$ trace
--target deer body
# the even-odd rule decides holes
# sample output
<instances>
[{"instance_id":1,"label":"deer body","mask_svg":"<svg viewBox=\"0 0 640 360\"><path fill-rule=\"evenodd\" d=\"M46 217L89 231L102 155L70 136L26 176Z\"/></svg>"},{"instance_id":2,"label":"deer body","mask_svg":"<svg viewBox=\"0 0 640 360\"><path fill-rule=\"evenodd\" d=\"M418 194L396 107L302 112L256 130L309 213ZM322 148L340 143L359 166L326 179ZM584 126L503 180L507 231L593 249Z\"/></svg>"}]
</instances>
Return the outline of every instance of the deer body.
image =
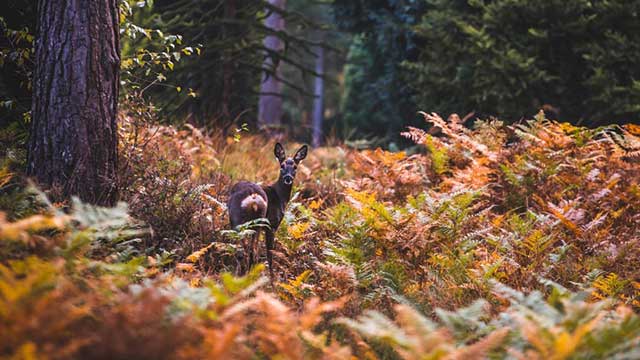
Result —
<instances>
[{"instance_id":1,"label":"deer body","mask_svg":"<svg viewBox=\"0 0 640 360\"><path fill-rule=\"evenodd\" d=\"M229 217L232 228L252 220L266 217L268 198L261 186L247 181L241 181L234 185L230 191L230 196L227 204L229 211Z\"/></svg>"},{"instance_id":2,"label":"deer body","mask_svg":"<svg viewBox=\"0 0 640 360\"><path fill-rule=\"evenodd\" d=\"M228 203L229 218L232 228L249 221L266 217L269 221L270 226L265 231L267 259L271 273L272 271L272 251L274 247L275 232L279 226L284 216L287 203L290 200L293 182L299 162L307 156L307 145L300 148L293 157L287 158L281 144L277 142L274 153L280 164L280 173L277 181L271 185L262 186L246 181L241 181L232 187ZM253 244L258 236L258 231L253 239L249 256L249 267L253 262Z\"/></svg>"}]
</instances>

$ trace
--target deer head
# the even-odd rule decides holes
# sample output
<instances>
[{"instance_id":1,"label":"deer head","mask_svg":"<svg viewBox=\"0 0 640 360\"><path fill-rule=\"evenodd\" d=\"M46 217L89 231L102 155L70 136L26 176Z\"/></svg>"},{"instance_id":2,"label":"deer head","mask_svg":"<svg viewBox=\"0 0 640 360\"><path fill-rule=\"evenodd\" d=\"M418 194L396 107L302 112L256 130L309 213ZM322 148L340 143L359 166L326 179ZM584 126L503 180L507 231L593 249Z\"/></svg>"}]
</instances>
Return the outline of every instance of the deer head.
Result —
<instances>
[{"instance_id":1,"label":"deer head","mask_svg":"<svg viewBox=\"0 0 640 360\"><path fill-rule=\"evenodd\" d=\"M298 165L307 155L308 148L307 145L303 145L300 149L299 148L293 157L286 157L285 151L283 147L280 143L276 143L274 150L274 153L280 165L280 171L279 182L282 182L284 185L291 186L295 177Z\"/></svg>"}]
</instances>

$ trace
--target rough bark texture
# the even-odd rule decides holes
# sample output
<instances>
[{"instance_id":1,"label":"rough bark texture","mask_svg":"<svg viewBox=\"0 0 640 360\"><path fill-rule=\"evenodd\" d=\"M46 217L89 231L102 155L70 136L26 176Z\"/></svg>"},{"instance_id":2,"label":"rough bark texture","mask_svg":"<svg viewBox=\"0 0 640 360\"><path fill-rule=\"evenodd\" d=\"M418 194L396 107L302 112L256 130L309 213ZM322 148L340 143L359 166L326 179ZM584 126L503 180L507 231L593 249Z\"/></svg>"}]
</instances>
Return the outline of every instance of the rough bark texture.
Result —
<instances>
[{"instance_id":1,"label":"rough bark texture","mask_svg":"<svg viewBox=\"0 0 640 360\"><path fill-rule=\"evenodd\" d=\"M28 173L36 178L39 184L61 192L63 196L78 195L82 200L101 205L111 205L116 201L117 129L116 118L120 69L118 0L41 0L38 5L38 25L36 45L36 66L33 81L32 123L29 150Z\"/></svg>"},{"instance_id":2,"label":"rough bark texture","mask_svg":"<svg viewBox=\"0 0 640 360\"><path fill-rule=\"evenodd\" d=\"M312 145L316 147L320 146L322 141L324 106L324 49L322 46L318 46L315 68L315 72L320 75L315 77L313 112L312 129L313 127L312 140Z\"/></svg>"},{"instance_id":3,"label":"rough bark texture","mask_svg":"<svg viewBox=\"0 0 640 360\"><path fill-rule=\"evenodd\" d=\"M268 53L264 60L263 69L273 69L277 76L270 75L264 72L261 85L261 93L259 101L259 108L258 121L261 126L267 125L279 125L283 114L281 93L282 91L282 84L278 79L281 75L281 68L280 64L275 66L274 58ZM278 13L272 11L265 21L265 26L271 29L275 32L285 30L285 19ZM264 46L274 52L281 52L285 49L283 42L278 36L270 35L264 39ZM269 0L269 3L273 6L284 10L286 5L286 0Z\"/></svg>"}]
</instances>

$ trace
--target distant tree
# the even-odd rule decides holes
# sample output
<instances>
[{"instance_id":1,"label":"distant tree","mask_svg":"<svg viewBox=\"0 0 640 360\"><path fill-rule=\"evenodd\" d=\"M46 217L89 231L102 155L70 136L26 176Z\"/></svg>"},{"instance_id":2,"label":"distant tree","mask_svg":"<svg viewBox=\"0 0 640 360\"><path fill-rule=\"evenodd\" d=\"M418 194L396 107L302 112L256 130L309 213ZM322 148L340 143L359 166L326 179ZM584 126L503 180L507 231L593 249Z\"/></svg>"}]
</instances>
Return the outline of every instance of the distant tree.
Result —
<instances>
[{"instance_id":1,"label":"distant tree","mask_svg":"<svg viewBox=\"0 0 640 360\"><path fill-rule=\"evenodd\" d=\"M265 27L269 29L274 34L268 34L264 40L264 46L266 50L263 69L273 69L272 72L264 72L261 83L258 116L258 122L262 125L279 125L283 116L282 100L281 67L279 58L284 50L284 41L276 34L285 30L285 20L280 11L284 11L286 6L286 0L267 0L273 7L266 10L269 14L265 21Z\"/></svg>"},{"instance_id":2,"label":"distant tree","mask_svg":"<svg viewBox=\"0 0 640 360\"><path fill-rule=\"evenodd\" d=\"M163 31L179 34L192 43L204 45L200 57L183 58L180 63L176 63L169 82L185 89L191 88L197 96L186 97L170 86L159 86L150 88L147 93L170 119L180 121L186 117L190 117L192 122L199 126L228 126L235 118L248 123L244 114L250 114L254 117L257 103L262 61L261 50L264 37L260 14L264 8L260 0L156 0L151 11L138 21L146 27L161 27Z\"/></svg>"},{"instance_id":3,"label":"distant tree","mask_svg":"<svg viewBox=\"0 0 640 360\"><path fill-rule=\"evenodd\" d=\"M343 89L343 71L350 39L350 35L337 29L331 11L331 3L312 0L287 0L287 11L304 17L309 23L299 23L287 22L286 31L291 36L304 39L310 46L289 47L287 55L297 64L314 71L310 74L306 74L290 63L284 62L282 72L284 78L300 87L303 91L286 86L283 89L283 105L289 133L299 138L307 140L313 144L321 144L327 132L331 131L333 135L340 136L339 130L342 124L340 112L340 100Z\"/></svg>"},{"instance_id":4,"label":"distant tree","mask_svg":"<svg viewBox=\"0 0 640 360\"><path fill-rule=\"evenodd\" d=\"M197 96L187 97L175 90L175 86L156 86L146 91L167 118L175 122L180 122L186 117L199 126L216 127L229 127L233 122L254 125L258 122L259 101L263 76L279 83L282 91L289 90L303 93L304 89L281 72L285 64L293 68L296 72L309 74L313 72L313 65L299 63L290 55L312 46L302 35L289 33L287 28L276 32L266 25L267 18L283 18L288 26L310 26L305 18L298 13L278 7L266 0L155 0L153 8L144 18L136 19L136 23L146 27L161 27L163 31L182 35L189 43L202 44L202 52L200 56L184 59L176 64L166 85L173 84L180 86L184 89L191 88ZM281 51L270 50L265 43L266 38L278 38L281 45Z\"/></svg>"},{"instance_id":5,"label":"distant tree","mask_svg":"<svg viewBox=\"0 0 640 360\"><path fill-rule=\"evenodd\" d=\"M589 1L585 0L514 1L508 0L490 1L445 1L431 2L431 7L415 29L420 43L418 58L407 62L405 79L414 88L414 99L420 109L445 113L474 111L481 114L495 115L510 121L534 114L541 108L549 109L552 116L561 120L588 125L598 125L613 122L639 121L640 115L640 0Z\"/></svg>"},{"instance_id":6,"label":"distant tree","mask_svg":"<svg viewBox=\"0 0 640 360\"><path fill-rule=\"evenodd\" d=\"M342 29L356 35L349 52L349 65L345 71L344 118L347 125L371 134L392 135L399 129L413 121L416 110L436 111L442 114L475 112L479 116L495 115L506 121L513 121L533 115L541 108L548 110L548 115L566 121L588 125L636 121L640 115L640 36L640 0L593 1L581 0L522 1L500 0L493 1L467 0L436 1L358 0L335 0L332 5L337 22Z\"/></svg>"},{"instance_id":7,"label":"distant tree","mask_svg":"<svg viewBox=\"0 0 640 360\"><path fill-rule=\"evenodd\" d=\"M325 62L324 47L320 46L317 46L315 72L318 74L315 76L314 93L313 113L312 120L312 145L316 147L320 146L322 142L323 132L324 110L324 99L325 85L324 87Z\"/></svg>"},{"instance_id":8,"label":"distant tree","mask_svg":"<svg viewBox=\"0 0 640 360\"><path fill-rule=\"evenodd\" d=\"M81 199L95 204L110 205L116 201L117 124L116 120L119 86L120 57L119 42L119 15L118 0L93 0L75 1L50 0L39 2L33 85L32 116L28 160L28 172L42 185L61 190L64 196L79 195Z\"/></svg>"},{"instance_id":9,"label":"distant tree","mask_svg":"<svg viewBox=\"0 0 640 360\"><path fill-rule=\"evenodd\" d=\"M416 114L417 107L413 101L414 91L406 81L401 64L406 61L415 60L418 49L413 28L419 21L426 8L427 1L367 0L334 0L333 5L333 13L339 29L355 34L348 53L347 66L345 70L345 87L342 102L342 109L345 127L356 130L359 136L376 136L390 138L396 138L405 125L415 125L423 122Z\"/></svg>"}]
</instances>

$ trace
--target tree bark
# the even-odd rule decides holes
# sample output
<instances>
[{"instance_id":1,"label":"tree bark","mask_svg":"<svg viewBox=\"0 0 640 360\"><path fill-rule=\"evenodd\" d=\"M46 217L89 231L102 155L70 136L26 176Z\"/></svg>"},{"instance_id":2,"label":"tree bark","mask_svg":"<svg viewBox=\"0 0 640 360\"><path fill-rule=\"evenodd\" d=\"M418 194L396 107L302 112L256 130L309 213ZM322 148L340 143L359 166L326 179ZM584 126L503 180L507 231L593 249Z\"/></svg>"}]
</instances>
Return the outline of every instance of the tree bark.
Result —
<instances>
[{"instance_id":1,"label":"tree bark","mask_svg":"<svg viewBox=\"0 0 640 360\"><path fill-rule=\"evenodd\" d=\"M112 205L117 199L116 173L117 157L117 109L120 61L118 0L41 0L38 5L38 24L36 46L36 67L33 79L32 119L27 172L40 184L60 192L64 198L75 195L88 202L101 205Z\"/></svg>"},{"instance_id":2,"label":"tree bark","mask_svg":"<svg viewBox=\"0 0 640 360\"><path fill-rule=\"evenodd\" d=\"M279 125L283 114L281 93L282 91L282 84L276 77L281 77L281 66L274 58L271 54L266 54L262 69L272 69L277 76L263 72L260 95L259 104L258 122L260 126ZM265 21L265 26L274 31L283 31L285 28L285 21L281 14L272 11ZM284 45L282 40L277 36L273 35L265 36L264 45L269 50L280 53L284 50ZM284 10L286 5L286 0L269 0L269 3L275 7Z\"/></svg>"},{"instance_id":3,"label":"tree bark","mask_svg":"<svg viewBox=\"0 0 640 360\"><path fill-rule=\"evenodd\" d=\"M318 74L315 78L313 111L312 130L313 128L312 137L312 145L316 147L320 146L322 142L324 107L324 49L321 45L317 47L317 54L315 68L315 72Z\"/></svg>"}]
</instances>

